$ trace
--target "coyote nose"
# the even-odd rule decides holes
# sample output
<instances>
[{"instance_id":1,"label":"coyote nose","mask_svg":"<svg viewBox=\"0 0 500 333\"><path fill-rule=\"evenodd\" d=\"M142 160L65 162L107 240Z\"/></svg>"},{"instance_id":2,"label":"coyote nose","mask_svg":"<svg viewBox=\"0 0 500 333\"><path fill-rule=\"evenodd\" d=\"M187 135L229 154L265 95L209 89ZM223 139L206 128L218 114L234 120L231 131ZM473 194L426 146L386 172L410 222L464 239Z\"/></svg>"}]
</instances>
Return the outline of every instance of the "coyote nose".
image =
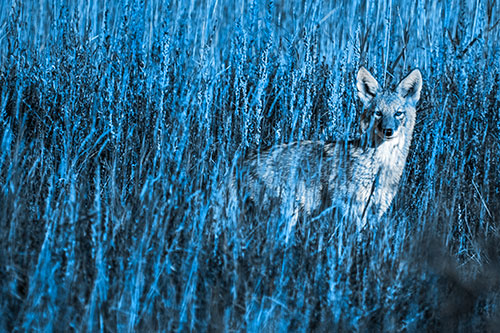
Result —
<instances>
[{"instance_id":1,"label":"coyote nose","mask_svg":"<svg viewBox=\"0 0 500 333\"><path fill-rule=\"evenodd\" d=\"M386 137L389 137L393 135L393 130L389 128L388 129L384 129L383 132Z\"/></svg>"}]
</instances>

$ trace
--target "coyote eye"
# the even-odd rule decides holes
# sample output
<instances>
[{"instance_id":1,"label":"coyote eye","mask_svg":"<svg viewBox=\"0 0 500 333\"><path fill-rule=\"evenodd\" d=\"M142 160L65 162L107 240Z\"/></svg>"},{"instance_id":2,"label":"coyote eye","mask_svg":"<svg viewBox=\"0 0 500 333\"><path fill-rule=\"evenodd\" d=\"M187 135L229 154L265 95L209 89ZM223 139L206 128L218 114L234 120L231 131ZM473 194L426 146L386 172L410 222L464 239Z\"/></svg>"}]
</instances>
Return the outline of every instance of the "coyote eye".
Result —
<instances>
[{"instance_id":1,"label":"coyote eye","mask_svg":"<svg viewBox=\"0 0 500 333\"><path fill-rule=\"evenodd\" d=\"M403 114L403 112L399 111L395 113L395 117L401 117Z\"/></svg>"},{"instance_id":2,"label":"coyote eye","mask_svg":"<svg viewBox=\"0 0 500 333\"><path fill-rule=\"evenodd\" d=\"M383 116L381 115L383 115L381 111L376 111L375 114L375 116L379 118Z\"/></svg>"}]
</instances>

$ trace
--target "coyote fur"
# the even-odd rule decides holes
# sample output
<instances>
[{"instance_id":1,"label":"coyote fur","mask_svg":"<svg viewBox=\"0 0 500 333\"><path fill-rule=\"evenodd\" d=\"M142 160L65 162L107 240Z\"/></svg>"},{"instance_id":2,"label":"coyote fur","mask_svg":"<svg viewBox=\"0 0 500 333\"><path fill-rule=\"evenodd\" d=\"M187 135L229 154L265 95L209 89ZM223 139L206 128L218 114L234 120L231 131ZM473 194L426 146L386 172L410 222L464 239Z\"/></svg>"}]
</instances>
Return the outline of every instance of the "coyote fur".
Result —
<instances>
[{"instance_id":1,"label":"coyote fur","mask_svg":"<svg viewBox=\"0 0 500 333\"><path fill-rule=\"evenodd\" d=\"M302 141L279 145L253 154L243 160L241 172L233 178L233 188L256 206L262 207L277 204L293 205L292 214L296 215L300 212L312 217L335 211L336 216L354 221L362 227L369 221L380 218L388 209L396 193L409 150L416 117L416 105L419 99L422 85L422 76L418 69L414 70L400 82L394 91L382 90L377 80L362 66L357 73L357 85L358 95L364 106L360 121L362 132L357 139L332 142Z\"/></svg>"}]
</instances>

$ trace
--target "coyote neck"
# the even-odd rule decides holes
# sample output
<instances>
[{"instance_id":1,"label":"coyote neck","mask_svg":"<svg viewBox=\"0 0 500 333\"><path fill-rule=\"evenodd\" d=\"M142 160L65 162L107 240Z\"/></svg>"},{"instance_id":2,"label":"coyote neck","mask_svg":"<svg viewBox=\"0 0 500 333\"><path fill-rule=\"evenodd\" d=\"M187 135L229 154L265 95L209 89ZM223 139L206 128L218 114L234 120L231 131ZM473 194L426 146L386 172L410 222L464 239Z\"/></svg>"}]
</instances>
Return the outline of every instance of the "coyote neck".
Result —
<instances>
[{"instance_id":1,"label":"coyote neck","mask_svg":"<svg viewBox=\"0 0 500 333\"><path fill-rule=\"evenodd\" d=\"M391 140L377 141L378 138L370 137L366 134L342 147L337 147L340 155L336 157L342 161L343 174L334 171L329 183L330 189L342 196L342 192L346 193L344 200L353 209L353 213L363 220L362 225L366 222L365 217L370 216L381 217L389 207L397 191L400 178L402 174L408 153L412 135L413 125L411 121L403 135Z\"/></svg>"}]
</instances>

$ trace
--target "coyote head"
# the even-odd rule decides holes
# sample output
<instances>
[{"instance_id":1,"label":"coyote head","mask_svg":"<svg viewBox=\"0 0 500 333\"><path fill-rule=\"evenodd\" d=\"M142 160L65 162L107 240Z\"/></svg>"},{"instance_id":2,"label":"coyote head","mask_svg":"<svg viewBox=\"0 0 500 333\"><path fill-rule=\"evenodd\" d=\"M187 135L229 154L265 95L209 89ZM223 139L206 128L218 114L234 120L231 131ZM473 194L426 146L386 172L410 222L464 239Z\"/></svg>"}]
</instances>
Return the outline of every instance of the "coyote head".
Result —
<instances>
[{"instance_id":1,"label":"coyote head","mask_svg":"<svg viewBox=\"0 0 500 333\"><path fill-rule=\"evenodd\" d=\"M422 77L419 70L415 69L399 83L395 91L388 91L382 90L374 77L362 66L357 73L357 83L358 95L364 106L364 111L361 117L361 125L363 132L370 131L369 133L375 138L383 140L390 140L398 137L405 132L408 127L412 130L415 119L415 106L419 99L422 85Z\"/></svg>"}]
</instances>

